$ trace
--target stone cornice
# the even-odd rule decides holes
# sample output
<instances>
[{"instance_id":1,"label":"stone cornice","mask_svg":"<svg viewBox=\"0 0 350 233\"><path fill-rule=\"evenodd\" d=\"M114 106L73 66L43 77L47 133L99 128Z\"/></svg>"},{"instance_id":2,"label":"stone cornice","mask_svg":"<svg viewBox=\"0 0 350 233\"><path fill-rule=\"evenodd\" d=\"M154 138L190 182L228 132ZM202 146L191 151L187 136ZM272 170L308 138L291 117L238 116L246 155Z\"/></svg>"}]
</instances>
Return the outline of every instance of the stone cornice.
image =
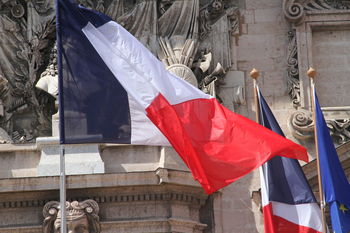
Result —
<instances>
[{"instance_id":1,"label":"stone cornice","mask_svg":"<svg viewBox=\"0 0 350 233\"><path fill-rule=\"evenodd\" d=\"M159 185L160 181L156 171L149 171L145 172L134 172L124 173L102 174L76 175L71 175L67 176L67 189L96 188L128 186L155 185ZM51 190L58 190L59 186L59 176L49 176L45 177L10 178L0 179L0 193L11 192L38 191ZM192 186L195 187L201 187L193 178L190 172L172 170L168 170L168 181L164 183Z\"/></svg>"},{"instance_id":2,"label":"stone cornice","mask_svg":"<svg viewBox=\"0 0 350 233\"><path fill-rule=\"evenodd\" d=\"M87 199L92 199L100 203L136 202L159 201L177 201L197 206L203 204L207 196L197 182L194 181L190 173L182 171L168 170L169 177L166 182L160 182L157 171L149 172L136 172L120 174L107 174L79 175L67 176L67 191L73 193L71 201L75 200L80 201ZM53 200L58 192L59 184L59 176L53 177L42 177L22 178L0 179L0 196L2 196L0 203L0 208L13 208L42 207L49 201ZM25 199L18 200L16 196L21 196L24 192L31 192ZM83 198L80 190L91 190L88 192L83 191ZM33 196L33 193L39 194Z\"/></svg>"},{"instance_id":3,"label":"stone cornice","mask_svg":"<svg viewBox=\"0 0 350 233\"><path fill-rule=\"evenodd\" d=\"M99 203L123 203L148 202L160 201L185 203L193 206L193 207L197 206L199 209L199 206L203 205L207 197L204 193L198 192L193 192L185 188L181 188L168 190L169 186L164 186L162 190L158 192L158 190L153 193L147 192L147 190L136 190L132 193L120 193L113 195L93 195L82 198L81 197L71 198L67 201L75 201L73 200L82 201L87 199L91 199ZM38 207L42 208L48 202L52 201L52 199L33 199L31 200L22 200L4 201L0 202L0 208L32 208Z\"/></svg>"},{"instance_id":4,"label":"stone cornice","mask_svg":"<svg viewBox=\"0 0 350 233\"><path fill-rule=\"evenodd\" d=\"M317 14L319 13L323 14L345 12L349 12L350 8L350 2L334 0L283 0L283 12L288 21L295 24L300 24L303 20L306 14Z\"/></svg>"},{"instance_id":5,"label":"stone cornice","mask_svg":"<svg viewBox=\"0 0 350 233\"><path fill-rule=\"evenodd\" d=\"M5 143L0 145L0 153L5 152L12 152L29 151L39 151L39 150L36 144L32 143L20 144L9 144Z\"/></svg>"}]
</instances>

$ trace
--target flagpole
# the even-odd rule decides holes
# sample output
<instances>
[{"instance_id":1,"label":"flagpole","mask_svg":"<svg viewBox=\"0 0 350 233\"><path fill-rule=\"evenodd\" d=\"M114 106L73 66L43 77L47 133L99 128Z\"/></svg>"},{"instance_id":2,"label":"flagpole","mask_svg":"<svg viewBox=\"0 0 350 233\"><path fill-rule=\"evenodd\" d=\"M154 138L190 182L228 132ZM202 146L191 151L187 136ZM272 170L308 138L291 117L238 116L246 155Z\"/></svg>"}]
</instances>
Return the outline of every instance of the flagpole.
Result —
<instances>
[{"instance_id":1,"label":"flagpole","mask_svg":"<svg viewBox=\"0 0 350 233\"><path fill-rule=\"evenodd\" d=\"M308 69L307 74L309 77L311 82L312 100L313 117L314 127L315 146L316 152L317 166L318 180L319 194L322 222L322 231L323 233L327 233L327 228L325 218L325 203L323 191L322 180L321 176L320 163L318 147L317 129L316 124L316 115L315 94L315 84L314 79L316 74L316 70L311 67Z\"/></svg>"},{"instance_id":2,"label":"flagpole","mask_svg":"<svg viewBox=\"0 0 350 233\"><path fill-rule=\"evenodd\" d=\"M60 210L61 216L60 233L67 233L66 220L66 207L65 209L66 201L66 183L65 164L65 150L64 145L60 144L59 149L60 153Z\"/></svg>"},{"instance_id":3,"label":"flagpole","mask_svg":"<svg viewBox=\"0 0 350 233\"><path fill-rule=\"evenodd\" d=\"M257 123L261 123L259 121L259 114L260 110L258 102L258 95L257 90L258 86L257 83L257 79L260 75L258 70L254 68L253 68L251 72L250 73L251 78L253 78L253 82L254 96L255 109L256 121Z\"/></svg>"}]
</instances>

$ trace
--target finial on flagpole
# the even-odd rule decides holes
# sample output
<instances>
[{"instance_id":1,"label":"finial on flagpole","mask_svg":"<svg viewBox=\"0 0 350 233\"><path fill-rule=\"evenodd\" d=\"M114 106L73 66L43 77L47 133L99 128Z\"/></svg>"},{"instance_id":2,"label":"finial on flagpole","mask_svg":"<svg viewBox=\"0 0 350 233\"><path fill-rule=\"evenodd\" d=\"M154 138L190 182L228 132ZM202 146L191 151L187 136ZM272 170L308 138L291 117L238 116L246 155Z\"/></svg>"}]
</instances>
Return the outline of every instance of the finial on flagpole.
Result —
<instances>
[{"instance_id":1,"label":"finial on flagpole","mask_svg":"<svg viewBox=\"0 0 350 233\"><path fill-rule=\"evenodd\" d=\"M316 75L316 70L313 68L311 66L307 72L307 75L311 78L313 79Z\"/></svg>"},{"instance_id":2,"label":"finial on flagpole","mask_svg":"<svg viewBox=\"0 0 350 233\"><path fill-rule=\"evenodd\" d=\"M253 68L250 73L250 76L254 79L256 80L260 75L258 70L254 68Z\"/></svg>"}]
</instances>

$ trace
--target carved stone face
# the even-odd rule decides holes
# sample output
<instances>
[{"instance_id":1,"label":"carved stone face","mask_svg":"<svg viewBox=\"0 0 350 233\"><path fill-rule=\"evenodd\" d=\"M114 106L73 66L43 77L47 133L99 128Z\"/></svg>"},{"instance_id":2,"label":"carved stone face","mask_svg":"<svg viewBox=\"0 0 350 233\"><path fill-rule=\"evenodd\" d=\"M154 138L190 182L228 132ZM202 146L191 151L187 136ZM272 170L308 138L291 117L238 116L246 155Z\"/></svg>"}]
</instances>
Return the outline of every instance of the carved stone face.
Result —
<instances>
[{"instance_id":1,"label":"carved stone face","mask_svg":"<svg viewBox=\"0 0 350 233\"><path fill-rule=\"evenodd\" d=\"M99 210L98 204L93 200L86 200L82 202L72 201L74 202L66 202L66 219L67 233L100 233L101 231L98 214ZM44 219L43 228L43 233L60 233L61 223L61 218L60 203L56 201L52 201L47 203L44 207L43 212Z\"/></svg>"},{"instance_id":2,"label":"carved stone face","mask_svg":"<svg viewBox=\"0 0 350 233\"><path fill-rule=\"evenodd\" d=\"M69 220L67 218L67 233L90 233L89 230L89 224L86 216L84 216L82 217L77 219ZM55 228L55 233L60 233L60 223L61 223L60 219L57 219L54 224Z\"/></svg>"}]
</instances>

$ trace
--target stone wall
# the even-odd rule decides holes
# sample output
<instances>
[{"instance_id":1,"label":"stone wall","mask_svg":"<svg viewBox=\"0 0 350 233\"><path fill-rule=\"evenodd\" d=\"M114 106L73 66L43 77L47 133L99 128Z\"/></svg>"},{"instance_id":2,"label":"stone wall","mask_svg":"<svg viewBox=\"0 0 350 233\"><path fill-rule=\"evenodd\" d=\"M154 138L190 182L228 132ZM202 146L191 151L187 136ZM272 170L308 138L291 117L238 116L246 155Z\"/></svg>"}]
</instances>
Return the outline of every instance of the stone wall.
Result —
<instances>
[{"instance_id":1,"label":"stone wall","mask_svg":"<svg viewBox=\"0 0 350 233\"><path fill-rule=\"evenodd\" d=\"M290 26L283 15L282 8L282 4L280 0L248 0L244 1L240 1L241 26L241 35L231 45L236 48L237 70L244 73L246 104L242 105L235 105L234 111L255 120L255 116L253 94L253 83L249 73L253 68L259 69L261 75L258 79L259 86L263 94L284 131L288 136L287 123L288 116L293 110L293 106L287 92L286 69L286 62L288 39L288 33ZM252 201L252 191L258 191L260 187L259 172L257 170L227 187L223 189L222 194L216 198L217 210L213 213L217 214L215 220L220 227L216 229L216 233L242 232L247 233L252 233L263 232L262 217L259 206ZM231 103L223 103L229 106Z\"/></svg>"},{"instance_id":2,"label":"stone wall","mask_svg":"<svg viewBox=\"0 0 350 233\"><path fill-rule=\"evenodd\" d=\"M336 28L332 27L332 28L325 29L318 31L312 32L312 55L314 59L314 65L319 74L317 78L317 86L318 92L322 93L319 98L319 100L324 107L349 106L350 104L350 100L347 96L347 93L350 87L349 77L350 69L349 65L350 61L349 51L350 53L350 44L349 40L350 36L350 29L340 27ZM329 80L333 80L330 83Z\"/></svg>"}]
</instances>

